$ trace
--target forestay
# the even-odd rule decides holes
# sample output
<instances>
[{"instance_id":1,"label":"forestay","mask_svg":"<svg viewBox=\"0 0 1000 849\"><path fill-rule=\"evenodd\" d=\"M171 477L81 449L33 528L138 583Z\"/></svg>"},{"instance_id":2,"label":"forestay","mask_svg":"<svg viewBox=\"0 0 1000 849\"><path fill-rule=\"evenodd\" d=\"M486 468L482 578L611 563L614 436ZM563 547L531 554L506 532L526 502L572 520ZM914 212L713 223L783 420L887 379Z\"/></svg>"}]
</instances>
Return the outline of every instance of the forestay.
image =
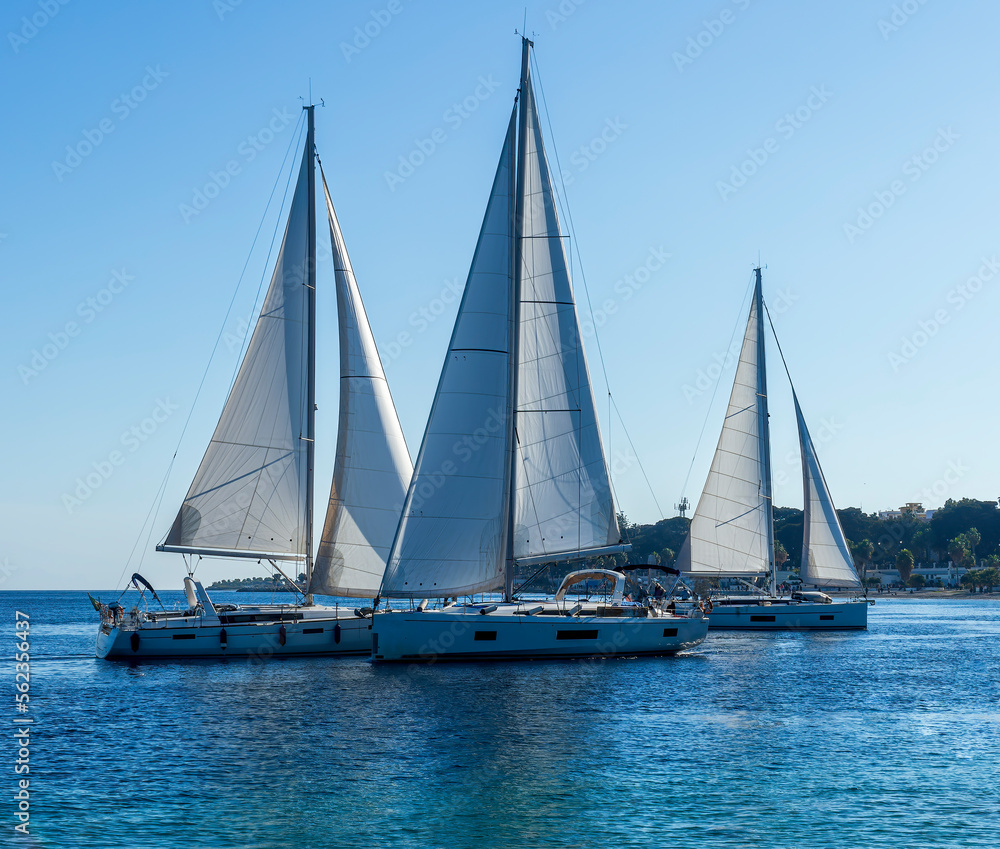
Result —
<instances>
[{"instance_id":1,"label":"forestay","mask_svg":"<svg viewBox=\"0 0 1000 849\"><path fill-rule=\"evenodd\" d=\"M327 511L310 585L310 592L371 598L377 593L412 472L412 466L345 243L321 167L331 238L339 321L340 379L338 438L335 464Z\"/></svg>"},{"instance_id":2,"label":"forestay","mask_svg":"<svg viewBox=\"0 0 1000 849\"><path fill-rule=\"evenodd\" d=\"M306 557L307 434L308 290L309 193L308 180L312 152L306 145L276 266L246 353L210 443L175 520L162 546L163 550L204 552L248 556L259 554L287 560Z\"/></svg>"}]
</instances>

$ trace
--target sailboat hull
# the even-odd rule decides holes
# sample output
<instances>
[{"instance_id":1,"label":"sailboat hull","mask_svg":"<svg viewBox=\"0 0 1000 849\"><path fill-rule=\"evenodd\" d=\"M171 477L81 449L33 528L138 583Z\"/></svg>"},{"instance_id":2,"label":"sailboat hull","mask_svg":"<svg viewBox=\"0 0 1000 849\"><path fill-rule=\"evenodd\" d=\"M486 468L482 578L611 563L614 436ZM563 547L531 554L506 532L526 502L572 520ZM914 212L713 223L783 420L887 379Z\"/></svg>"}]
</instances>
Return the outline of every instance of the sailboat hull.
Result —
<instances>
[{"instance_id":1,"label":"sailboat hull","mask_svg":"<svg viewBox=\"0 0 1000 849\"><path fill-rule=\"evenodd\" d=\"M297 612L286 608L284 619L264 611L257 613L241 611L242 622L224 621L218 617L188 616L165 616L133 623L128 617L116 627L102 622L97 634L96 657L110 660L225 657L254 658L264 660L272 657L303 656L368 655L371 649L371 619L350 615L327 615Z\"/></svg>"},{"instance_id":2,"label":"sailboat hull","mask_svg":"<svg viewBox=\"0 0 1000 849\"><path fill-rule=\"evenodd\" d=\"M504 604L500 605L465 605L426 611L386 611L373 617L372 659L378 662L417 662L647 656L669 656L695 647L706 638L708 626L706 619L683 616L587 615L587 609L574 617L552 604L542 605L543 611L534 615L524 614L525 606Z\"/></svg>"},{"instance_id":3,"label":"sailboat hull","mask_svg":"<svg viewBox=\"0 0 1000 849\"><path fill-rule=\"evenodd\" d=\"M738 603L724 600L716 603L708 618L710 630L782 630L807 631L866 630L868 603L862 600L827 603L802 603L784 600Z\"/></svg>"}]
</instances>

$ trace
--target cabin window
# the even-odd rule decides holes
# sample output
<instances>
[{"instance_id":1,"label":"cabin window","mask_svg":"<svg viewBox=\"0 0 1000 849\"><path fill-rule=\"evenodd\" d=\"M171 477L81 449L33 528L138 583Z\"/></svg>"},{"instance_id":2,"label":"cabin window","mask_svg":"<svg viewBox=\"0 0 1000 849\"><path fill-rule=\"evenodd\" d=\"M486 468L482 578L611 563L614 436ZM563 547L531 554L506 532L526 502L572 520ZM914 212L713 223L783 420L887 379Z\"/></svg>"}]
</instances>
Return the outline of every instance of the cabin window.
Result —
<instances>
[{"instance_id":1,"label":"cabin window","mask_svg":"<svg viewBox=\"0 0 1000 849\"><path fill-rule=\"evenodd\" d=\"M834 620L834 616L832 615L820 615L820 617L819 617L821 621L830 621Z\"/></svg>"},{"instance_id":2,"label":"cabin window","mask_svg":"<svg viewBox=\"0 0 1000 849\"><path fill-rule=\"evenodd\" d=\"M750 620L752 622L775 622L775 615L751 615Z\"/></svg>"},{"instance_id":3,"label":"cabin window","mask_svg":"<svg viewBox=\"0 0 1000 849\"><path fill-rule=\"evenodd\" d=\"M589 640L598 638L598 631L596 630L557 630L557 640Z\"/></svg>"},{"instance_id":4,"label":"cabin window","mask_svg":"<svg viewBox=\"0 0 1000 849\"><path fill-rule=\"evenodd\" d=\"M195 639L195 634L176 634L172 636L174 640L180 640Z\"/></svg>"},{"instance_id":5,"label":"cabin window","mask_svg":"<svg viewBox=\"0 0 1000 849\"><path fill-rule=\"evenodd\" d=\"M323 633L324 628L320 627L318 628L304 628L302 632L304 634L312 634Z\"/></svg>"},{"instance_id":6,"label":"cabin window","mask_svg":"<svg viewBox=\"0 0 1000 849\"><path fill-rule=\"evenodd\" d=\"M675 626L674 628L665 628L663 631L663 637L674 637L678 635L678 630Z\"/></svg>"},{"instance_id":7,"label":"cabin window","mask_svg":"<svg viewBox=\"0 0 1000 849\"><path fill-rule=\"evenodd\" d=\"M474 641L495 641L497 637L497 631L475 631L474 636Z\"/></svg>"}]
</instances>

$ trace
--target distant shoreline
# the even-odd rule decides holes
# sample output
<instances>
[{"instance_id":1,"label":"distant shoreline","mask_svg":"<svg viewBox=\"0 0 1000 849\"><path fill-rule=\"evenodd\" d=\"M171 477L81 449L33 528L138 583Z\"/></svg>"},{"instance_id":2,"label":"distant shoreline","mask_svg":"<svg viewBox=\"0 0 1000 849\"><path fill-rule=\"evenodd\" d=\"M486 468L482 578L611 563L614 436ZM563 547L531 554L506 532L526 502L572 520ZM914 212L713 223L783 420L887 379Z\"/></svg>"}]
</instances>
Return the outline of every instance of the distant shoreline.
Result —
<instances>
[{"instance_id":1,"label":"distant shoreline","mask_svg":"<svg viewBox=\"0 0 1000 849\"><path fill-rule=\"evenodd\" d=\"M901 598L951 600L995 600L1000 601L1000 594L982 593L972 593L966 590L925 588L925 589L904 590L900 589L881 593L869 590L867 600L876 600L880 598ZM855 590L845 592L827 592L832 596L837 598L856 595Z\"/></svg>"}]
</instances>

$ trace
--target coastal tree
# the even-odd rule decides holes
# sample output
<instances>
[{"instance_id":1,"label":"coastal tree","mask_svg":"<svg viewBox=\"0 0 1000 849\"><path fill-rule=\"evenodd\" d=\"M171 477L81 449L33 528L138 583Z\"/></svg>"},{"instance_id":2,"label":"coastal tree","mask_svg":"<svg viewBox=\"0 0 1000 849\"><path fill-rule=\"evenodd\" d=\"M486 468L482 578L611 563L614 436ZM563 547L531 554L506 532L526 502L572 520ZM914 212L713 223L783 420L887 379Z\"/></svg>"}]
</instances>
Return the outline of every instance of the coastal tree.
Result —
<instances>
[{"instance_id":1,"label":"coastal tree","mask_svg":"<svg viewBox=\"0 0 1000 849\"><path fill-rule=\"evenodd\" d=\"M924 575L918 574L911 574L907 581L907 585L916 589L922 589L926 584L926 579Z\"/></svg>"},{"instance_id":2,"label":"coastal tree","mask_svg":"<svg viewBox=\"0 0 1000 849\"><path fill-rule=\"evenodd\" d=\"M992 592L994 587L1000 586L1000 569L993 567L978 570L979 578L979 585L982 586L985 592Z\"/></svg>"},{"instance_id":3,"label":"coastal tree","mask_svg":"<svg viewBox=\"0 0 1000 849\"><path fill-rule=\"evenodd\" d=\"M859 542L852 545L851 549L855 565L863 579L866 575L867 569L875 550L873 543L869 539L865 538Z\"/></svg>"},{"instance_id":4,"label":"coastal tree","mask_svg":"<svg viewBox=\"0 0 1000 849\"><path fill-rule=\"evenodd\" d=\"M971 552L972 562L973 566L977 566L976 553L976 548L980 543L982 538L978 530L974 526L964 533Z\"/></svg>"},{"instance_id":5,"label":"coastal tree","mask_svg":"<svg viewBox=\"0 0 1000 849\"><path fill-rule=\"evenodd\" d=\"M895 565L900 575L901 580L905 584L909 581L914 567L914 558L912 553L907 549L903 549L896 557Z\"/></svg>"},{"instance_id":6,"label":"coastal tree","mask_svg":"<svg viewBox=\"0 0 1000 849\"><path fill-rule=\"evenodd\" d=\"M667 566L673 566L676 555L675 551L669 547L662 549L659 553L659 564Z\"/></svg>"},{"instance_id":7,"label":"coastal tree","mask_svg":"<svg viewBox=\"0 0 1000 849\"><path fill-rule=\"evenodd\" d=\"M774 548L775 567L780 570L788 560L789 556L787 551L781 541L775 539Z\"/></svg>"},{"instance_id":8,"label":"coastal tree","mask_svg":"<svg viewBox=\"0 0 1000 849\"><path fill-rule=\"evenodd\" d=\"M956 565L961 566L966 564L970 557L970 553L968 541L965 534L959 534L948 543L947 547L947 551L952 560Z\"/></svg>"}]
</instances>

